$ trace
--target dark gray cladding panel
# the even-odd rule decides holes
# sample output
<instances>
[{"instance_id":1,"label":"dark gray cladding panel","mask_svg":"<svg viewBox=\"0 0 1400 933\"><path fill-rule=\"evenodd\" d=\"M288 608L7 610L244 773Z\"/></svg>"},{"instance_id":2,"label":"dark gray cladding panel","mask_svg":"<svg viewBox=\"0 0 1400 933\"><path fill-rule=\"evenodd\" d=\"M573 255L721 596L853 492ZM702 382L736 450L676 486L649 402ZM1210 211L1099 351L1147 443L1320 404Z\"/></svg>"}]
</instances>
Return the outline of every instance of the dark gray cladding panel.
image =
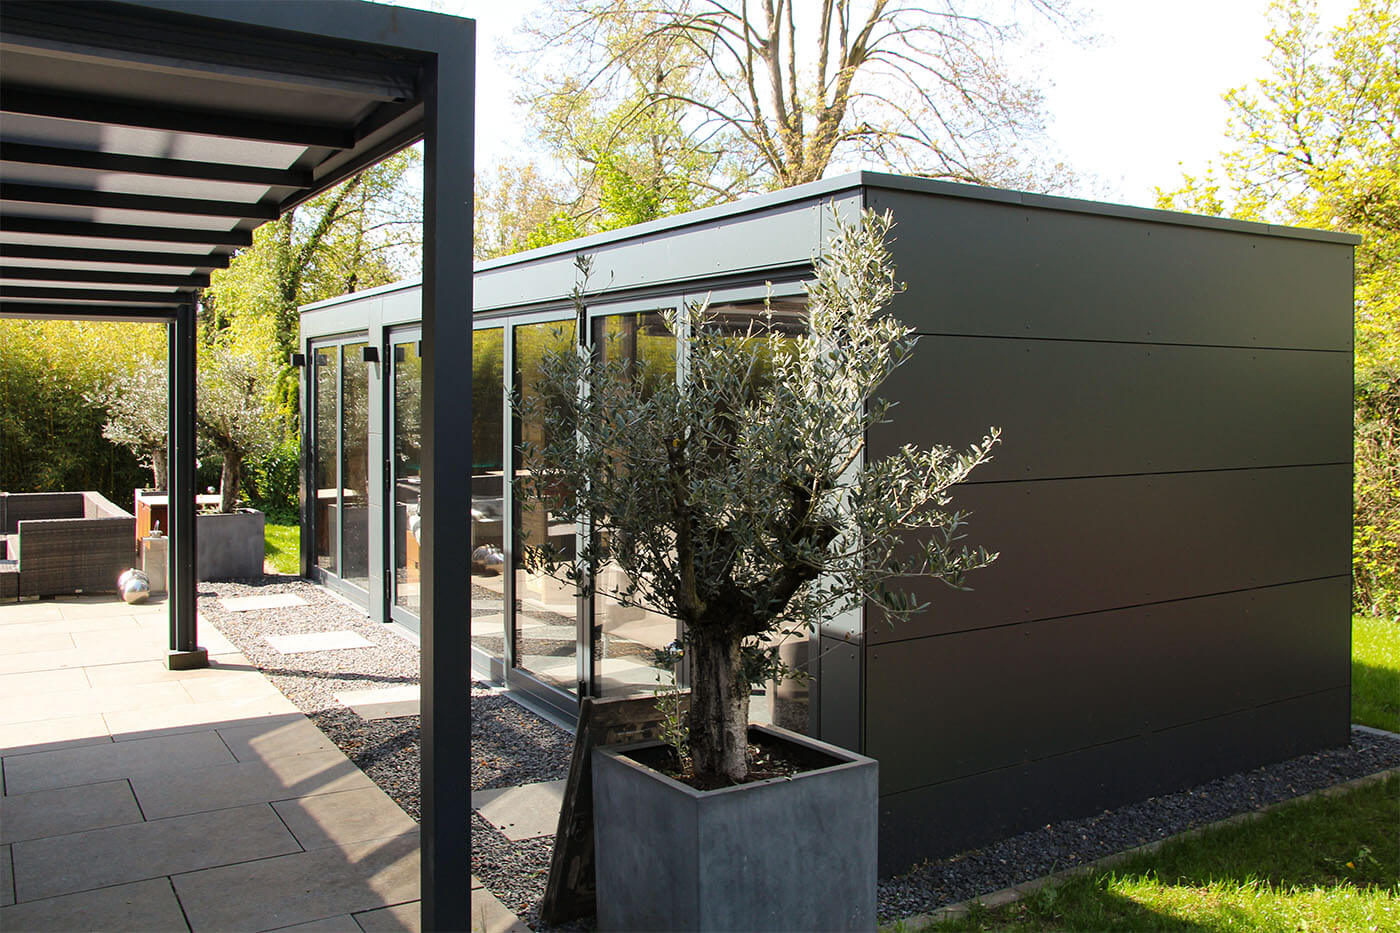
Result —
<instances>
[{"instance_id":1,"label":"dark gray cladding panel","mask_svg":"<svg viewBox=\"0 0 1400 933\"><path fill-rule=\"evenodd\" d=\"M898 404L890 413L893 422L870 429L871 455L882 456L906 443L962 447L980 438L992 424L1003 429L1003 441L989 463L975 471L972 482L1347 462L1351 459L1352 359L1348 353L929 336L921 338L913 357L889 378L879 395Z\"/></svg>"},{"instance_id":2,"label":"dark gray cladding panel","mask_svg":"<svg viewBox=\"0 0 1400 933\"><path fill-rule=\"evenodd\" d=\"M820 705L820 740L854 751L861 751L862 669L860 648L844 641L823 636L820 640L821 653L816 687Z\"/></svg>"},{"instance_id":3,"label":"dark gray cladding panel","mask_svg":"<svg viewBox=\"0 0 1400 933\"><path fill-rule=\"evenodd\" d=\"M1350 350L1352 346L1352 246L1175 225L1039 208L875 189L868 193L868 203L877 210L892 209L896 220L894 253L899 275L909 288L896 302L897 314L921 332L1144 342Z\"/></svg>"},{"instance_id":4,"label":"dark gray cladding panel","mask_svg":"<svg viewBox=\"0 0 1400 933\"><path fill-rule=\"evenodd\" d=\"M1197 720L1348 685L1350 666L1349 576L1331 579L872 646L867 652L866 753L880 760L882 793L892 793L1179 726Z\"/></svg>"},{"instance_id":5,"label":"dark gray cladding panel","mask_svg":"<svg viewBox=\"0 0 1400 933\"><path fill-rule=\"evenodd\" d=\"M1351 574L1351 465L1341 465L966 485L954 490L953 507L971 512L967 542L1001 552L998 561L968 577L969 591L958 591L929 578L907 578L896 583L930 605L927 610L904 624L891 626L875 608L867 609L867 642L876 643L1328 577Z\"/></svg>"},{"instance_id":6,"label":"dark gray cladding panel","mask_svg":"<svg viewBox=\"0 0 1400 933\"><path fill-rule=\"evenodd\" d=\"M1349 690L1339 688L1164 731L887 796L880 797L880 875L900 873L922 859L947 855L1064 819L1082 817L1153 795L1174 792L1216 777L1349 742ZM967 709L966 697L957 706Z\"/></svg>"}]
</instances>

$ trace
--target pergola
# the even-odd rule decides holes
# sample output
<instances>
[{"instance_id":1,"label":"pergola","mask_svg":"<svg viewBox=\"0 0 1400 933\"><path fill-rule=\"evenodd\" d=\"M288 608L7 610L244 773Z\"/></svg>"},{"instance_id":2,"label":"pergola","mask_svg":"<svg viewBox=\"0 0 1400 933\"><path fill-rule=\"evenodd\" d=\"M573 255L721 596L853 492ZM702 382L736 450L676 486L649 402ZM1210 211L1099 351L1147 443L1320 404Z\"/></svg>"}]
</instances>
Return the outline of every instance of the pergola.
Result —
<instances>
[{"instance_id":1,"label":"pergola","mask_svg":"<svg viewBox=\"0 0 1400 933\"><path fill-rule=\"evenodd\" d=\"M422 771L422 900L424 929L467 929L469 921L469 634L466 624L434 625L436 618L469 618L467 576L452 570L469 551L470 339L475 31L471 20L347 0L283 3L276 0L131 0L127 2L42 2L7 0L0 14L0 316L160 322L168 324L171 428L170 666L191 667L208 663L196 642L194 427L197 291L251 239L255 228L409 144L424 140L423 318Z\"/></svg>"}]
</instances>

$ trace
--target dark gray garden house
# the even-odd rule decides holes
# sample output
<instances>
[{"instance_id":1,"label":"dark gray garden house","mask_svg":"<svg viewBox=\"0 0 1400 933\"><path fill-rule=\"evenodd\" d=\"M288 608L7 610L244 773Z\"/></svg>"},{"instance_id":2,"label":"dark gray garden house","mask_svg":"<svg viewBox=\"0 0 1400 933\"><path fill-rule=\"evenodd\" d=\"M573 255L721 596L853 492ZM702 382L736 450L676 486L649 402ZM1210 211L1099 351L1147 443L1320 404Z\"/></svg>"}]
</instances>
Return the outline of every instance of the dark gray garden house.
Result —
<instances>
[{"instance_id":1,"label":"dark gray garden house","mask_svg":"<svg viewBox=\"0 0 1400 933\"><path fill-rule=\"evenodd\" d=\"M514 444L548 427L512 422L505 389L531 392L534 365L547 345L578 339L639 359L681 349L656 311L699 299L740 320L771 298L780 315L799 315L804 283L838 218L867 207L894 213L898 272L908 286L895 311L922 334L915 357L885 385L895 420L868 437L872 456L906 443L963 445L1000 425L1005 442L955 500L972 514L970 539L1002 553L964 592L913 581L929 608L911 624L891 627L874 608L828 625L805 651L815 677L809 690L767 690L754 703L758 712L880 760L882 871L896 872L923 858L1348 740L1353 237L875 174L859 173L481 264L475 269L472 414L471 570L473 665L567 716L584 696L647 692L655 681L645 651L676 636L672 621L584 598L514 565L522 531L566 542L577 532L513 501ZM416 393L418 286L411 282L304 308L307 375L306 572L358 598L374 618L416 624L418 512ZM580 253L595 259L583 317L570 304Z\"/></svg>"}]
</instances>

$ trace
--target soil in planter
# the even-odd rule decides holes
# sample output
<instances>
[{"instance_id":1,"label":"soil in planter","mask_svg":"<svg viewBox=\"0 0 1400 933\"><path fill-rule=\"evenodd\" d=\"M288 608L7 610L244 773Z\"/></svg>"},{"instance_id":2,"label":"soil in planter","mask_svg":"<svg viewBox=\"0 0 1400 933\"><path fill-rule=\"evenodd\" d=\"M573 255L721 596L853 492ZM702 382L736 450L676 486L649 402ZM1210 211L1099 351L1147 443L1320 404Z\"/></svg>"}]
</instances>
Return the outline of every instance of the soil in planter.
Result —
<instances>
[{"instance_id":1,"label":"soil in planter","mask_svg":"<svg viewBox=\"0 0 1400 933\"><path fill-rule=\"evenodd\" d=\"M743 781L733 781L723 776L698 776L694 773L691 759L686 758L678 765L674 749L665 745L638 749L627 754L629 758L703 792L776 778L790 777L797 774L838 765L841 761L813 749L791 744L779 738L750 729L747 755L748 773Z\"/></svg>"}]
</instances>

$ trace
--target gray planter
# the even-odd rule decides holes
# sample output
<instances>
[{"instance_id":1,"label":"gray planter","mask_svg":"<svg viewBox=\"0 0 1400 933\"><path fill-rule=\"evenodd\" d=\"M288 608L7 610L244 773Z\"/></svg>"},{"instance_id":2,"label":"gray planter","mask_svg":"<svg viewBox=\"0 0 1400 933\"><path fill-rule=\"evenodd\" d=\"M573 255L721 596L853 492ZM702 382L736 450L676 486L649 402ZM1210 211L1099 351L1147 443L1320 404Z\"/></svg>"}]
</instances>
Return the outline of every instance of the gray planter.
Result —
<instances>
[{"instance_id":1,"label":"gray planter","mask_svg":"<svg viewBox=\"0 0 1400 933\"><path fill-rule=\"evenodd\" d=\"M819 766L797 775L711 791L698 791L628 757L659 745L655 742L596 749L592 756L598 925L600 930L734 930L771 931L872 930L876 929L877 763L872 759L777 728L750 726L750 736L761 733L795 745Z\"/></svg>"},{"instance_id":2,"label":"gray planter","mask_svg":"<svg viewBox=\"0 0 1400 933\"><path fill-rule=\"evenodd\" d=\"M259 510L241 509L231 513L201 513L196 516L196 554L197 578L201 581L239 579L262 576L265 556L264 530L265 516Z\"/></svg>"}]
</instances>

